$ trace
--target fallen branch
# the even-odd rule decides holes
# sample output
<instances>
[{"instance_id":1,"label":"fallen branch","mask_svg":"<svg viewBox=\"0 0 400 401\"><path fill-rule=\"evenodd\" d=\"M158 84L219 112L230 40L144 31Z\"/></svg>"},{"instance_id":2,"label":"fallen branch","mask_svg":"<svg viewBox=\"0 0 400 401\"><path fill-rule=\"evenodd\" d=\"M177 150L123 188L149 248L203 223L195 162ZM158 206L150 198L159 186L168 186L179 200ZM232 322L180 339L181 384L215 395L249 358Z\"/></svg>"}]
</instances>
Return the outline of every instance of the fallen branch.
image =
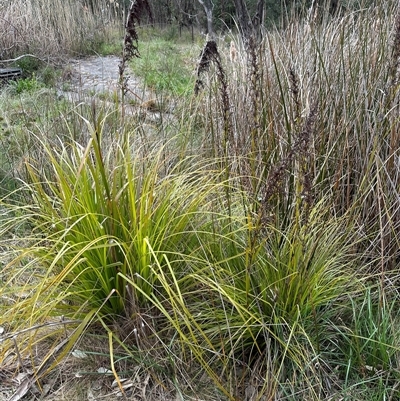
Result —
<instances>
[{"instance_id":1,"label":"fallen branch","mask_svg":"<svg viewBox=\"0 0 400 401\"><path fill-rule=\"evenodd\" d=\"M39 57L31 54L26 54L19 56L13 59L4 60L0 60L0 63L9 63L17 61L25 57L32 57L37 59L43 62L47 62L46 61Z\"/></svg>"}]
</instances>

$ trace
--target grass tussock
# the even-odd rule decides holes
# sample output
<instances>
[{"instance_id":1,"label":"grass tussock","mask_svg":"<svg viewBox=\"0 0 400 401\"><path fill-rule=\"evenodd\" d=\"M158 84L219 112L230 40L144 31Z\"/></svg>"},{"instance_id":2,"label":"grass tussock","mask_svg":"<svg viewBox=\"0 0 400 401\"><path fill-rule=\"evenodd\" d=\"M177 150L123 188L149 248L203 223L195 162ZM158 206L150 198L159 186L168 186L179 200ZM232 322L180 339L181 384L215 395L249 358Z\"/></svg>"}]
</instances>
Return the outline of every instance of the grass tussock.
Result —
<instances>
[{"instance_id":1,"label":"grass tussock","mask_svg":"<svg viewBox=\"0 0 400 401\"><path fill-rule=\"evenodd\" d=\"M374 7L315 20L311 16L290 20L284 29L270 29L261 40L243 43L235 37L208 42L201 51L191 93L186 84L185 97L170 90L171 106L150 115L142 112L121 115L118 102L108 111L93 100L91 106L75 106L63 112L65 132L54 134L52 113L33 124L25 100L23 120L14 124L13 141L2 137L2 143L15 147L8 165L20 160L18 179L2 191L0 228L4 264L0 272L3 284L0 290L1 365L14 373L30 368L32 378L42 383L83 344L85 354L107 367L120 392L130 395L126 382L140 376L145 383L143 395L149 387L159 390L158 396L193 397L201 392L203 399L264 400L397 399L399 374L398 291L400 237L398 79L399 15L396 2L386 1L384 7ZM139 52L138 4L146 11L146 2L133 3L128 21L125 51ZM140 48L142 60L131 59L138 73L143 60L156 60L161 48L156 40L147 57L146 48ZM153 91L162 98L161 74L155 73ZM89 336L100 337L100 350L90 350ZM16 138L29 138L23 152L18 153ZM168 53L164 70L175 62ZM15 117L7 112L7 125Z\"/></svg>"}]
</instances>

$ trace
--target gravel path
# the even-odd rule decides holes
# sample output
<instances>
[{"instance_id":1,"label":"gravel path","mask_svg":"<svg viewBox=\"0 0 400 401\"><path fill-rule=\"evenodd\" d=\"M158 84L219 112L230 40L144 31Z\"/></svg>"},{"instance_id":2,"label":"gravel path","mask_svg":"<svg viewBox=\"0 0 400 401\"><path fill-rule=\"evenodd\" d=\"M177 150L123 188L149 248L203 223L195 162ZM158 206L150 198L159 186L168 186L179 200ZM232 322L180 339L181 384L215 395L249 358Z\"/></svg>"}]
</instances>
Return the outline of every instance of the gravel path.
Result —
<instances>
[{"instance_id":1,"label":"gravel path","mask_svg":"<svg viewBox=\"0 0 400 401\"><path fill-rule=\"evenodd\" d=\"M66 78L69 80L70 84L69 86L64 85L63 89L59 89L59 95L64 96L68 98L75 99L77 94L88 96L93 96L97 94L116 93L120 90L118 85L119 77L119 68L120 58L116 56L96 56L83 59L71 59L64 70ZM132 76L131 71L128 70L126 74L129 78L128 84L131 92L136 93L142 98L142 92L139 81Z\"/></svg>"}]
</instances>

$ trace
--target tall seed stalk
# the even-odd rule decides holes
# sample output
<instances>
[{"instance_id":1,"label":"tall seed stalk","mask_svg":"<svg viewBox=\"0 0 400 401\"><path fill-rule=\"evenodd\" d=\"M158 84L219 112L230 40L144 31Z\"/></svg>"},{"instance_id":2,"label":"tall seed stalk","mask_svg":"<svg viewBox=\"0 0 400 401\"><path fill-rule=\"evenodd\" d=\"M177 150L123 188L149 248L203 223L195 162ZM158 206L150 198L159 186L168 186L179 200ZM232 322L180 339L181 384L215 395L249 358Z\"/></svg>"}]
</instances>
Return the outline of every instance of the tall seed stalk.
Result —
<instances>
[{"instance_id":1,"label":"tall seed stalk","mask_svg":"<svg viewBox=\"0 0 400 401\"><path fill-rule=\"evenodd\" d=\"M140 26L140 19L143 13L147 12L152 22L152 12L148 0L133 0L130 5L126 19L123 51L121 60L118 67L119 69L119 84L121 91L121 110L122 122L124 121L125 109L125 97L129 89L128 84L129 77L126 74L127 63L134 58L140 58L139 46L138 41L139 40L136 28L135 21Z\"/></svg>"},{"instance_id":2,"label":"tall seed stalk","mask_svg":"<svg viewBox=\"0 0 400 401\"><path fill-rule=\"evenodd\" d=\"M228 181L230 177L230 163L229 158L230 154L229 150L232 145L233 139L233 135L231 113L231 104L228 89L228 83L227 76L222 64L222 60L217 47L217 43L213 40L207 41L201 53L197 68L197 77L194 90L197 95L204 85L204 83L201 78L202 75L210 70L211 64L215 66L216 70L218 89L220 98L218 104L222 112L223 129L222 127L223 134L221 143L218 143L220 139L219 134L217 137L215 149L218 151L213 155L217 158L221 157L224 164L225 176L225 180ZM226 190L226 195L229 208L231 203L230 198L230 191Z\"/></svg>"}]
</instances>

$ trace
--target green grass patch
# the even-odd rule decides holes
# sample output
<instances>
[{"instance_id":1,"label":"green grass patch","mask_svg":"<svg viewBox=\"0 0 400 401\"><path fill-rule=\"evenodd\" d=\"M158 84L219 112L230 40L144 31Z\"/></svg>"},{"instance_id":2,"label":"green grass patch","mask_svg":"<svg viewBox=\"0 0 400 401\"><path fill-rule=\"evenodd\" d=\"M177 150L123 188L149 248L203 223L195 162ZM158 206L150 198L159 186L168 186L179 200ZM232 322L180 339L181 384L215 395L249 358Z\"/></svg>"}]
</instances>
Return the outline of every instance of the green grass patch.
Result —
<instances>
[{"instance_id":1,"label":"green grass patch","mask_svg":"<svg viewBox=\"0 0 400 401\"><path fill-rule=\"evenodd\" d=\"M198 48L192 46L179 44L160 38L156 38L146 42L141 42L139 47L141 58L133 60L130 65L135 75L141 78L145 86L149 89L157 93L161 92L173 96L182 96L192 93L195 80L194 73L196 66L196 58L199 52Z\"/></svg>"}]
</instances>

